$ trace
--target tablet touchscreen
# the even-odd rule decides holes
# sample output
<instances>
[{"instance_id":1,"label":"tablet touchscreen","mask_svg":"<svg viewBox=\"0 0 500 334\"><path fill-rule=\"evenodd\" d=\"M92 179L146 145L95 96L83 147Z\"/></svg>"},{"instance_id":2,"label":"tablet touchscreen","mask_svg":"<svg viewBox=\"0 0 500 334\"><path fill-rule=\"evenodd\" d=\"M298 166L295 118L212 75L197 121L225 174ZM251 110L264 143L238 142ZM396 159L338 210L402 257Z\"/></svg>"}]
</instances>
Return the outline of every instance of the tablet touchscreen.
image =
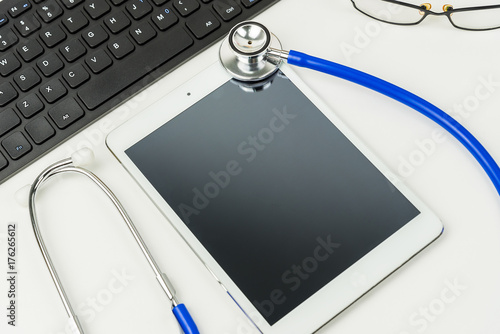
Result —
<instances>
[{"instance_id":1,"label":"tablet touchscreen","mask_svg":"<svg viewBox=\"0 0 500 334\"><path fill-rule=\"evenodd\" d=\"M125 151L128 156L211 255L270 325L274 324L420 213L343 134L283 73L279 73L268 88L256 91L244 90L230 80Z\"/></svg>"}]
</instances>

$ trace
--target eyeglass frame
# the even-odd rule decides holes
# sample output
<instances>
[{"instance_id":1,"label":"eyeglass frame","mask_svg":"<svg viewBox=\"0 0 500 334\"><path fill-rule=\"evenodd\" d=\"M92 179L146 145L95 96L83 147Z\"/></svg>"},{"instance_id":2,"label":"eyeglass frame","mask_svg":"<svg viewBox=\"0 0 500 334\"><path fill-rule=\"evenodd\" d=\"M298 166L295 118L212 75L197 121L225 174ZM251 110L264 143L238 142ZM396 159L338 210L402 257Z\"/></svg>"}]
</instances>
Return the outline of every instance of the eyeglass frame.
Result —
<instances>
[{"instance_id":1,"label":"eyeglass frame","mask_svg":"<svg viewBox=\"0 0 500 334\"><path fill-rule=\"evenodd\" d=\"M456 28L469 31L484 31L498 29L500 28L500 23L497 27L481 29L473 29L461 27L456 25L451 18L451 15L455 12L473 11L480 10L484 10L500 8L500 4L498 5L488 5L473 7L469 7L459 8L455 9L452 5L447 4L443 6L444 12L436 12L432 11L425 6L425 4L420 5L416 5L403 2L396 0L379 0L386 2L394 4L408 7L413 8L421 12L423 12L422 17L419 21L412 23L398 23L384 20L373 16L363 11L356 6L355 0L351 0L352 3L355 9L367 16L379 21L391 24L398 25L403 25L407 26L412 25L416 25L422 22L428 15L441 16L446 16L452 25Z\"/></svg>"}]
</instances>

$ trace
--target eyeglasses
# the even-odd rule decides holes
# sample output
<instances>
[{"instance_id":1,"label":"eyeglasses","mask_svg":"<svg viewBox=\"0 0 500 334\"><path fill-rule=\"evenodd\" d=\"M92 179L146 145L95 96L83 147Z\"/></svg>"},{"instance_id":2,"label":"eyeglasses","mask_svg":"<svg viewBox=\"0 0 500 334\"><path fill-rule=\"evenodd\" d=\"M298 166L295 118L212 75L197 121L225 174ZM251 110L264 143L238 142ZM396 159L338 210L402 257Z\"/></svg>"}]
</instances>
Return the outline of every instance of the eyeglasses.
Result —
<instances>
[{"instance_id":1,"label":"eyeglasses","mask_svg":"<svg viewBox=\"0 0 500 334\"><path fill-rule=\"evenodd\" d=\"M434 12L430 10L432 6L428 3L424 3L419 6L394 0L351 0L356 9L366 15L383 22L399 25L415 25L423 21L429 15L446 16L454 27L466 30L478 31L495 29L500 28L500 5L492 5L473 7L460 8L456 9L451 5L448 4L443 6L443 12Z\"/></svg>"}]
</instances>

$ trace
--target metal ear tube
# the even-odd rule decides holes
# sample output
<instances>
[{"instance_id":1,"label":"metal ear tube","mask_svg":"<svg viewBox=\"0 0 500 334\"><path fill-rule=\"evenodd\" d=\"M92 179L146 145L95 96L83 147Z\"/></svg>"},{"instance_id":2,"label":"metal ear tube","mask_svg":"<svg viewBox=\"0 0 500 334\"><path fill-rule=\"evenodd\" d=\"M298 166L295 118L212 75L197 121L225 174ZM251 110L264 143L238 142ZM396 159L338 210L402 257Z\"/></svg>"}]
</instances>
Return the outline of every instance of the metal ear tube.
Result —
<instances>
[{"instance_id":1,"label":"metal ear tube","mask_svg":"<svg viewBox=\"0 0 500 334\"><path fill-rule=\"evenodd\" d=\"M35 236L43 257L59 295L63 303L70 322L70 326L75 334L84 334L82 327L73 309L53 264L40 231L38 221L36 210L36 197L38 189L48 180L57 175L64 173L75 173L83 175L87 177L97 185L99 189L104 192L113 204L126 224L154 272L157 280L170 301L172 306L172 311L185 334L200 334L192 318L184 305L179 303L175 295L175 291L171 283L166 274L162 273L159 267L129 216L120 202L111 190L94 174L88 170L78 166L87 163L92 160L93 156L92 150L84 149L83 151L79 151L70 158L62 160L46 168L36 179L32 185L29 192L29 209L31 221Z\"/></svg>"},{"instance_id":2,"label":"metal ear tube","mask_svg":"<svg viewBox=\"0 0 500 334\"><path fill-rule=\"evenodd\" d=\"M295 51L284 51L277 37L260 23L247 21L237 24L222 43L219 52L220 61L229 74L237 80L247 83L263 82L267 79L272 80L273 75L277 74L283 62L311 69L344 79L376 91L400 102L414 109L435 122L449 132L467 148L485 171L500 194L500 168L493 158L477 139L465 128L449 115L429 102L406 90L374 76L343 65ZM153 271L158 282L172 304L172 311L185 334L199 334L198 329L184 304L179 304L172 284L168 278L160 269L124 208L112 191L94 174L81 166L92 160L93 153L87 149L71 157L52 164L39 175L29 189L29 211L34 233L43 257L64 306L74 333L83 334L84 332L67 296L50 257L39 228L36 206L37 192L45 182L57 175L65 173L74 173L86 176L98 186L108 197L123 219ZM257 91L265 89L265 85L249 86L249 90ZM28 192L24 189L19 191L16 198L23 197L21 193Z\"/></svg>"}]
</instances>

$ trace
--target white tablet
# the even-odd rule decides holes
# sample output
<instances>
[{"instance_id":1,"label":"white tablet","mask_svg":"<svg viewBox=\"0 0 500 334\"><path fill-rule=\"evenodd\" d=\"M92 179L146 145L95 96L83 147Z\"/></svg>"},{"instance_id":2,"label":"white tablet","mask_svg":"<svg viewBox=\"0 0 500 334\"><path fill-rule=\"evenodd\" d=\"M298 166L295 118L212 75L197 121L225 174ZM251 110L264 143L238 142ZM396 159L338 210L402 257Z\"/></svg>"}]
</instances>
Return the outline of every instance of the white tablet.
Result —
<instances>
[{"instance_id":1,"label":"white tablet","mask_svg":"<svg viewBox=\"0 0 500 334\"><path fill-rule=\"evenodd\" d=\"M444 229L438 218L386 168L286 65L269 82L251 87L235 83L219 64L215 64L111 133L106 140L109 148L219 281L228 294L251 319L261 332L268 334L312 333L360 297L440 235ZM361 274L365 284L357 284L351 279Z\"/></svg>"}]
</instances>

